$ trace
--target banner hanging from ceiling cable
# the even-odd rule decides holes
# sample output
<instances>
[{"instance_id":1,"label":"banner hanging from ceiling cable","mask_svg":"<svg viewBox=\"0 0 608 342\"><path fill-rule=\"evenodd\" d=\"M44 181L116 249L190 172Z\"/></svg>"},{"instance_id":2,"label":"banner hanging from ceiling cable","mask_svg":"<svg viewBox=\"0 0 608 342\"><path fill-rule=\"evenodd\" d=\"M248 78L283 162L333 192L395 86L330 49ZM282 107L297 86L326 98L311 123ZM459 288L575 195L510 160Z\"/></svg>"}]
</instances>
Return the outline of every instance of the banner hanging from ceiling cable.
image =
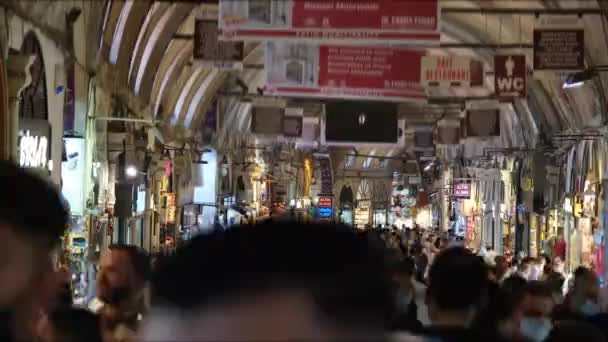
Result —
<instances>
[{"instance_id":1,"label":"banner hanging from ceiling cable","mask_svg":"<svg viewBox=\"0 0 608 342\"><path fill-rule=\"evenodd\" d=\"M208 68L216 68L224 70L243 70L244 46L244 42L227 42L218 40L219 35L218 24L216 20L211 20L195 19L195 25L193 55L195 63L199 63Z\"/></svg>"},{"instance_id":2,"label":"banner hanging from ceiling cable","mask_svg":"<svg viewBox=\"0 0 608 342\"><path fill-rule=\"evenodd\" d=\"M468 57L462 56L424 56L421 61L420 74L420 79L421 83L425 88L434 87L440 88L461 87L474 87L483 85L483 64L479 61L473 60Z\"/></svg>"},{"instance_id":3,"label":"banner hanging from ceiling cable","mask_svg":"<svg viewBox=\"0 0 608 342\"><path fill-rule=\"evenodd\" d=\"M440 11L437 0L342 0L315 0L311 1L299 0L239 0L220 0L219 23L223 39L234 40L250 40L273 39L319 41L336 41L362 44L373 42L432 45L439 45L440 27L439 23Z\"/></svg>"},{"instance_id":4,"label":"banner hanging from ceiling cable","mask_svg":"<svg viewBox=\"0 0 608 342\"><path fill-rule=\"evenodd\" d=\"M525 97L527 93L527 84L526 80L527 74L526 59L526 55L494 55L494 74L495 92L497 97L502 99L516 97Z\"/></svg>"},{"instance_id":5,"label":"banner hanging from ceiling cable","mask_svg":"<svg viewBox=\"0 0 608 342\"><path fill-rule=\"evenodd\" d=\"M576 71L585 69L584 57L585 45L585 36L584 23L580 16L574 15L557 15L555 16L542 16L536 20L533 35L534 58L533 65L535 71Z\"/></svg>"},{"instance_id":6,"label":"banner hanging from ceiling cable","mask_svg":"<svg viewBox=\"0 0 608 342\"><path fill-rule=\"evenodd\" d=\"M265 59L266 85L264 90L266 95L277 96L338 98L343 99L362 99L392 101L426 101L425 91L420 85L420 61L424 53L423 51L394 48L372 47L355 47L301 44L284 42L267 42Z\"/></svg>"}]
</instances>

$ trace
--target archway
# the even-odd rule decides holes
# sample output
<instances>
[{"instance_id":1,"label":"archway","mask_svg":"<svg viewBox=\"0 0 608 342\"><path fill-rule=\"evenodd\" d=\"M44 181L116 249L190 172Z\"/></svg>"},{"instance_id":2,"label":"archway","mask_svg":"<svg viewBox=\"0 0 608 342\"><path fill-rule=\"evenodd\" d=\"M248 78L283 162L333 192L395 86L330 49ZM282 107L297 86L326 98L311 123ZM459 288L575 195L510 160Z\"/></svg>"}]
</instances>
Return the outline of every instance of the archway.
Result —
<instances>
[{"instance_id":1,"label":"archway","mask_svg":"<svg viewBox=\"0 0 608 342\"><path fill-rule=\"evenodd\" d=\"M353 221L353 217L354 195L352 189L349 185L344 185L340 191L339 200L339 218L340 222L345 224L352 225Z\"/></svg>"},{"instance_id":2,"label":"archway","mask_svg":"<svg viewBox=\"0 0 608 342\"><path fill-rule=\"evenodd\" d=\"M31 82L20 93L18 116L19 120L18 146L19 150L19 163L21 167L30 168L38 170L42 173L48 175L52 161L51 150L51 129L48 119L47 84L44 62L41 47L35 32L30 31L24 38L20 51L22 55L27 55L35 57L29 67L29 71L31 78Z\"/></svg>"},{"instance_id":3,"label":"archway","mask_svg":"<svg viewBox=\"0 0 608 342\"><path fill-rule=\"evenodd\" d=\"M359 185L356 196L355 223L356 228L363 228L371 223L371 219L372 195L372 185L370 181L364 178Z\"/></svg>"}]
</instances>

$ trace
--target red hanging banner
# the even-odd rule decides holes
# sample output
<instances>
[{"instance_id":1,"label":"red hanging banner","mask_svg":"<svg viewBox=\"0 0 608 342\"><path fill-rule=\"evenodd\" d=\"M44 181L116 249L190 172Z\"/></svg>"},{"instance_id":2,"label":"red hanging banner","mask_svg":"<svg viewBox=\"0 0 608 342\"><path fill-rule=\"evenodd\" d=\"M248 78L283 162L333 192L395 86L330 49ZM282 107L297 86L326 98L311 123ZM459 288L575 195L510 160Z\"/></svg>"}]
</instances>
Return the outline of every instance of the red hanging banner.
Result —
<instances>
[{"instance_id":1,"label":"red hanging banner","mask_svg":"<svg viewBox=\"0 0 608 342\"><path fill-rule=\"evenodd\" d=\"M412 43L436 45L439 43L439 8L437 0L313 0L271 0L265 1L243 0L220 0L220 25L225 39L246 40L259 40L263 38L294 40L337 41L350 41L356 44L363 44L367 42Z\"/></svg>"}]
</instances>

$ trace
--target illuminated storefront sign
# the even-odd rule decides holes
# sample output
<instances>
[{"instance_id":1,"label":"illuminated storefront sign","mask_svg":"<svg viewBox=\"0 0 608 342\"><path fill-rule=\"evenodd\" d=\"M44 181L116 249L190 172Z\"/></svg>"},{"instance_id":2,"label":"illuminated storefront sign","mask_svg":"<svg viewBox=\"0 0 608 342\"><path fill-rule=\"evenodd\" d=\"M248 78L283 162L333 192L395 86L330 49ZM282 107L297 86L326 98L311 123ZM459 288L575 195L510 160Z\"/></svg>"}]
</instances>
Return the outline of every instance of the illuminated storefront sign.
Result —
<instances>
[{"instance_id":1,"label":"illuminated storefront sign","mask_svg":"<svg viewBox=\"0 0 608 342\"><path fill-rule=\"evenodd\" d=\"M318 200L318 216L321 217L327 218L333 216L333 198L331 197L324 196L320 196Z\"/></svg>"},{"instance_id":2,"label":"illuminated storefront sign","mask_svg":"<svg viewBox=\"0 0 608 342\"><path fill-rule=\"evenodd\" d=\"M466 182L459 182L454 184L453 195L456 198L460 198L469 199L471 194L470 183Z\"/></svg>"},{"instance_id":3,"label":"illuminated storefront sign","mask_svg":"<svg viewBox=\"0 0 608 342\"><path fill-rule=\"evenodd\" d=\"M333 207L333 199L330 197L319 197L318 204L319 207Z\"/></svg>"},{"instance_id":4,"label":"illuminated storefront sign","mask_svg":"<svg viewBox=\"0 0 608 342\"><path fill-rule=\"evenodd\" d=\"M47 120L21 119L20 123L19 140L18 144L19 148L19 166L26 168L36 168L45 169L51 167L50 154L50 126Z\"/></svg>"},{"instance_id":5,"label":"illuminated storefront sign","mask_svg":"<svg viewBox=\"0 0 608 342\"><path fill-rule=\"evenodd\" d=\"M20 148L20 166L25 167L39 168L44 167L47 165L48 142L47 137L34 136L30 135L30 131L28 130L24 132L21 132L20 137L19 150Z\"/></svg>"}]
</instances>

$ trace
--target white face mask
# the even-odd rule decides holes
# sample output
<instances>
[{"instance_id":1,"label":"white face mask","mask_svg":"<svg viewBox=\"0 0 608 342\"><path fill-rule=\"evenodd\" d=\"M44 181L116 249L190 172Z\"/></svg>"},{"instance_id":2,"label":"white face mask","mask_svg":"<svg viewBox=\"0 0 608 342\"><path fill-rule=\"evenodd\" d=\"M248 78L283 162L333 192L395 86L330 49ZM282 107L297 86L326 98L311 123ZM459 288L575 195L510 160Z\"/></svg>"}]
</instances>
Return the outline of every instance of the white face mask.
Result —
<instances>
[{"instance_id":1,"label":"white face mask","mask_svg":"<svg viewBox=\"0 0 608 342\"><path fill-rule=\"evenodd\" d=\"M552 327L551 321L547 318L531 318L527 317L521 320L520 327L520 331L524 337L528 338L534 342L541 342L545 340L548 336L551 331Z\"/></svg>"}]
</instances>

